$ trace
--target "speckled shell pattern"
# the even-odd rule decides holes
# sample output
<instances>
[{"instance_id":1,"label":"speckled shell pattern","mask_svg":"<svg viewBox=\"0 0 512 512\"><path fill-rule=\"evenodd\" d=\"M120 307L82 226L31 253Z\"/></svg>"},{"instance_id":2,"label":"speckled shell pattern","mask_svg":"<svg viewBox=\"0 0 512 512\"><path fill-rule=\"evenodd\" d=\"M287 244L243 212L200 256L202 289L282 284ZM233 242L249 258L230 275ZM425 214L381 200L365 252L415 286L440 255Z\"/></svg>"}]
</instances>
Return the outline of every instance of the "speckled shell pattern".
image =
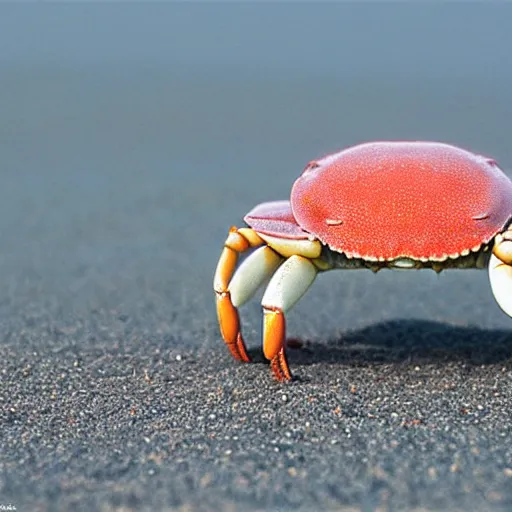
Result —
<instances>
[{"instance_id":1,"label":"speckled shell pattern","mask_svg":"<svg viewBox=\"0 0 512 512\"><path fill-rule=\"evenodd\" d=\"M506 227L512 216L512 182L493 160L447 144L432 142L378 142L358 145L310 163L294 184L291 194L291 205L294 217L301 228L315 236L332 250L343 253L349 257L383 261L401 258L420 260L442 260L476 251Z\"/></svg>"}]
</instances>

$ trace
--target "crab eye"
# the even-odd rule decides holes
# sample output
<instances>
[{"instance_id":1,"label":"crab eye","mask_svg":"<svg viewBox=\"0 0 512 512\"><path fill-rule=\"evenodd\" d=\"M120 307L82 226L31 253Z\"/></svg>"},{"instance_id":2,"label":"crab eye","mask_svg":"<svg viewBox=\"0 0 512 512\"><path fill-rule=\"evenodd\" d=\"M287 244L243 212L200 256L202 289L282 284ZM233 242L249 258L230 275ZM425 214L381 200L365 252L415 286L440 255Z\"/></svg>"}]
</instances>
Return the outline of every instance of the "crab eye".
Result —
<instances>
[{"instance_id":1,"label":"crab eye","mask_svg":"<svg viewBox=\"0 0 512 512\"><path fill-rule=\"evenodd\" d=\"M316 161L310 161L306 166L303 171L303 174L318 168L321 165Z\"/></svg>"},{"instance_id":2,"label":"crab eye","mask_svg":"<svg viewBox=\"0 0 512 512\"><path fill-rule=\"evenodd\" d=\"M504 170L500 167L499 163L495 159L487 157L484 157L487 164L504 174L506 174Z\"/></svg>"},{"instance_id":3,"label":"crab eye","mask_svg":"<svg viewBox=\"0 0 512 512\"><path fill-rule=\"evenodd\" d=\"M486 158L486 161L489 165L498 167L498 164L496 160L492 158Z\"/></svg>"}]
</instances>

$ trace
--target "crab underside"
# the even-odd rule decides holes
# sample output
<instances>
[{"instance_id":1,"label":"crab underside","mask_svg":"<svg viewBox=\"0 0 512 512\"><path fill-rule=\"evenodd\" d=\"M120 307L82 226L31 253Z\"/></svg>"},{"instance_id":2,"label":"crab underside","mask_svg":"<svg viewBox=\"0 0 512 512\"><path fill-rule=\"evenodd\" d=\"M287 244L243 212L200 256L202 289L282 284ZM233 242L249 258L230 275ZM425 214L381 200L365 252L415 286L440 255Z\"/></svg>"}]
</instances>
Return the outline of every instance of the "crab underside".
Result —
<instances>
[{"instance_id":1,"label":"crab underside","mask_svg":"<svg viewBox=\"0 0 512 512\"><path fill-rule=\"evenodd\" d=\"M426 258L421 260L405 257L401 257L389 260L379 259L349 258L344 254L332 250L323 244L320 258L328 265L328 270L333 269L368 269L374 272L384 269L416 270L429 269L439 273L443 270L450 269L482 269L487 267L491 252L492 244L483 244L474 251L468 251L461 255L453 257L447 257L442 260L437 259L433 260Z\"/></svg>"}]
</instances>

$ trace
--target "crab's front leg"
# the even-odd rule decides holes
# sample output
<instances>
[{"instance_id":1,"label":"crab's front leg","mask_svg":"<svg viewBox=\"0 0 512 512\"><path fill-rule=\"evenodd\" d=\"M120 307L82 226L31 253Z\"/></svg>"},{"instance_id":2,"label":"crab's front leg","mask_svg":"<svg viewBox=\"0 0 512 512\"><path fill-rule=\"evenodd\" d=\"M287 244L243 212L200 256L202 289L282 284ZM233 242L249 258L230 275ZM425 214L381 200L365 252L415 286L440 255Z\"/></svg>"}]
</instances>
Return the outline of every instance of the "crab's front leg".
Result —
<instances>
[{"instance_id":1,"label":"crab's front leg","mask_svg":"<svg viewBox=\"0 0 512 512\"><path fill-rule=\"evenodd\" d=\"M279 381L286 381L292 378L286 357L285 348L286 330L285 313L293 307L313 283L319 270L315 263L321 254L321 243L317 240L301 240L279 239L262 235L269 246L288 259L278 269L272 277L262 298L263 318L263 351L266 358L271 361L271 368L275 378Z\"/></svg>"},{"instance_id":2,"label":"crab's front leg","mask_svg":"<svg viewBox=\"0 0 512 512\"><path fill-rule=\"evenodd\" d=\"M222 336L234 358L246 362L250 360L241 332L238 308L250 299L261 285L275 270L283 259L269 247L260 247L247 258L243 262L235 273L239 254L265 243L255 231L249 228L238 228L232 227L227 238L217 266L214 278L214 290L216 295L217 315Z\"/></svg>"},{"instance_id":3,"label":"crab's front leg","mask_svg":"<svg viewBox=\"0 0 512 512\"><path fill-rule=\"evenodd\" d=\"M489 262L489 275L491 286L495 299L506 314L512 317L512 227L509 227L507 231L496 236L492 253Z\"/></svg>"},{"instance_id":4,"label":"crab's front leg","mask_svg":"<svg viewBox=\"0 0 512 512\"><path fill-rule=\"evenodd\" d=\"M266 290L262 300L263 314L263 351L266 358L271 361L272 372L277 380L281 381L290 380L291 376L285 352L286 323L284 314L292 308L312 284L317 274L318 270L310 260L302 256L294 255L287 259L274 274Z\"/></svg>"}]
</instances>

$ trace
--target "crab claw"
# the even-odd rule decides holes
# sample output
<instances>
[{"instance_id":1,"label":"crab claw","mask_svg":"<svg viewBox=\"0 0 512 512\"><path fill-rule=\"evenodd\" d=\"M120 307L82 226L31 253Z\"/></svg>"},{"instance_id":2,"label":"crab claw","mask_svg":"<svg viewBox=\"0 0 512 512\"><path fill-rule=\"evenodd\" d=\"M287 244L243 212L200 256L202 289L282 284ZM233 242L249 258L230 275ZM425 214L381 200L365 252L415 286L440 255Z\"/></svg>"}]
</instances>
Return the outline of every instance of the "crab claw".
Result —
<instances>
[{"instance_id":1,"label":"crab claw","mask_svg":"<svg viewBox=\"0 0 512 512\"><path fill-rule=\"evenodd\" d=\"M498 234L489 262L489 275L492 292L497 302L503 311L512 318L512 241L499 235Z\"/></svg>"}]
</instances>

